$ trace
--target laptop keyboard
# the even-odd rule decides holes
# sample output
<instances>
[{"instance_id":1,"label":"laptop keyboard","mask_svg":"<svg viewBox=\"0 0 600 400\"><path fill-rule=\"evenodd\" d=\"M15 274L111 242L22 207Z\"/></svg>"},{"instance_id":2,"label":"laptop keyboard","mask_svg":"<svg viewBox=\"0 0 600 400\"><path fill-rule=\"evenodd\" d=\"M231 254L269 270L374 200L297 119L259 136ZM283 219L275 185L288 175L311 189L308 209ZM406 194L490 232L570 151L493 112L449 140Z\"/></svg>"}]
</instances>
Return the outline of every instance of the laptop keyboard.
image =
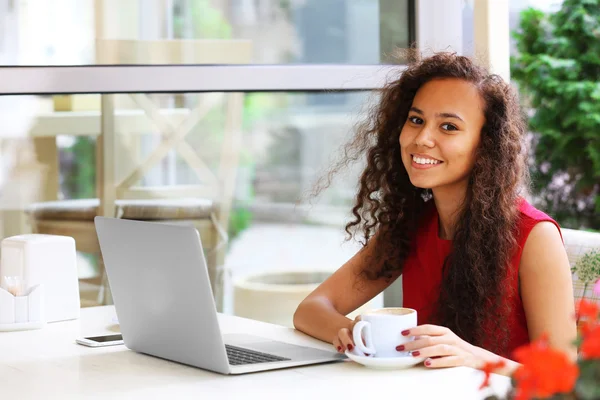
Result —
<instances>
[{"instance_id":1,"label":"laptop keyboard","mask_svg":"<svg viewBox=\"0 0 600 400\"><path fill-rule=\"evenodd\" d=\"M228 358L230 365L242 365L262 363L270 362L283 361L289 361L290 359L272 355L247 349L229 345L225 345Z\"/></svg>"}]
</instances>

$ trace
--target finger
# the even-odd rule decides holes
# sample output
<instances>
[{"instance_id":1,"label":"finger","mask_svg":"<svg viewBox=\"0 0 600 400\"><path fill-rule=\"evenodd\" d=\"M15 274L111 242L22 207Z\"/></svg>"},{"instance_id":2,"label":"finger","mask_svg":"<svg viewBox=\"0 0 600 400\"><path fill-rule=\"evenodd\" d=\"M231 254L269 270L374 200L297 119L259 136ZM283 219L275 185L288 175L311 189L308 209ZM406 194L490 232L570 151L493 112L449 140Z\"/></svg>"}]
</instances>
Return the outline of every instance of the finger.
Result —
<instances>
[{"instance_id":1,"label":"finger","mask_svg":"<svg viewBox=\"0 0 600 400\"><path fill-rule=\"evenodd\" d=\"M359 315L352 321L351 328L349 329L353 329L356 324L360 321L361 321L361 316Z\"/></svg>"},{"instance_id":2,"label":"finger","mask_svg":"<svg viewBox=\"0 0 600 400\"><path fill-rule=\"evenodd\" d=\"M441 344L444 337L438 336L421 336L417 338L419 339L412 340L397 346L396 350L401 351L412 351L436 345Z\"/></svg>"},{"instance_id":3,"label":"finger","mask_svg":"<svg viewBox=\"0 0 600 400\"><path fill-rule=\"evenodd\" d=\"M336 336L333 341L333 343L332 343L338 353L343 353L343 350L341 342L337 336Z\"/></svg>"},{"instance_id":4,"label":"finger","mask_svg":"<svg viewBox=\"0 0 600 400\"><path fill-rule=\"evenodd\" d=\"M341 329L338 336L340 340L343 351L348 350L352 351L354 348L354 344L351 333L349 329L343 328L345 329Z\"/></svg>"},{"instance_id":5,"label":"finger","mask_svg":"<svg viewBox=\"0 0 600 400\"><path fill-rule=\"evenodd\" d=\"M439 344L432 346L427 347L411 352L412 356L417 357L430 358L435 357L450 356L459 355L460 353L459 349L454 346L446 344Z\"/></svg>"},{"instance_id":6,"label":"finger","mask_svg":"<svg viewBox=\"0 0 600 400\"><path fill-rule=\"evenodd\" d=\"M442 368L455 367L464 365L464 361L461 356L453 355L455 356L450 356L431 359L432 358L427 358L423 364L428 368Z\"/></svg>"},{"instance_id":7,"label":"finger","mask_svg":"<svg viewBox=\"0 0 600 400\"><path fill-rule=\"evenodd\" d=\"M400 332L404 336L420 336L424 335L431 336L441 336L447 334L451 332L448 328L435 325L422 325Z\"/></svg>"}]
</instances>

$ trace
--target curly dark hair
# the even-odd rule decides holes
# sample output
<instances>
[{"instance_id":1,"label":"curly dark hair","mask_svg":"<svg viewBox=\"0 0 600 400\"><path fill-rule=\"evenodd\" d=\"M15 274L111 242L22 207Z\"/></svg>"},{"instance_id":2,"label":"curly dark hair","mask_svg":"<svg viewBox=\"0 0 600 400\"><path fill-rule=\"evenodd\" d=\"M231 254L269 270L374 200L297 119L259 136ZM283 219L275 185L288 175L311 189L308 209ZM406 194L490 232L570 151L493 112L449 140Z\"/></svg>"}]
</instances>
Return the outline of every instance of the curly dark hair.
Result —
<instances>
[{"instance_id":1,"label":"curly dark hair","mask_svg":"<svg viewBox=\"0 0 600 400\"><path fill-rule=\"evenodd\" d=\"M370 260L363 274L370 279L391 278L394 273L401 272L419 223L432 197L431 190L413 186L401 159L399 136L417 91L428 81L439 78L456 78L472 83L478 90L484 102L484 123L473 169L470 175L466 198L461 208L452 244L452 249L444 264L444 277L436 310L430 322L448 327L464 340L480 346L489 341L489 333L493 331L494 343L487 345L502 353L508 342L506 318L511 311L505 299L513 295L503 283L516 248L515 231L518 220L517 202L521 190L527 188L529 183L524 142L526 126L515 91L497 75L491 74L468 57L445 52L421 59L413 58L412 63L379 92L380 100L370 111L366 120L359 124L356 136L345 148L345 158L329 174L337 172L344 162L349 162L366 153L366 167L361 175L359 189L352 212L354 218L346 226L346 232L352 237L361 230L365 247L376 233L375 260Z\"/></svg>"}]
</instances>

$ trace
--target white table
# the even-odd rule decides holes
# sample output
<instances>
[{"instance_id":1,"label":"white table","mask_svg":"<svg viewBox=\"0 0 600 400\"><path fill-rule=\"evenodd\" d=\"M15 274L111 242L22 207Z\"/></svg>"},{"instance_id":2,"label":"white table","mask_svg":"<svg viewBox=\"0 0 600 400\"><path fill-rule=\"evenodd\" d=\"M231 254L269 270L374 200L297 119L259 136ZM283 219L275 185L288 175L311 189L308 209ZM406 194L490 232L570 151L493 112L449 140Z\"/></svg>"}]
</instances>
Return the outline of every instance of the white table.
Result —
<instances>
[{"instance_id":1,"label":"white table","mask_svg":"<svg viewBox=\"0 0 600 400\"><path fill-rule=\"evenodd\" d=\"M482 372L467 368L429 370L423 367L392 371L371 370L348 360L336 363L234 376L226 376L133 352L122 346L99 348L88 348L75 343L75 337L118 332L119 327L114 322L114 306L83 308L80 320L48 324L42 330L0 333L0 395L1 399L96 398L117 398L138 399L161 398L175 399L192 398L198 399L295 398L306 400L325 398L360 398L367 389L371 394L399 399L481 399L491 392L477 390L483 378ZM330 346L292 329L226 315L219 315L223 333L245 332L330 350ZM509 385L509 378L493 375L492 384L497 393L503 393Z\"/></svg>"}]
</instances>

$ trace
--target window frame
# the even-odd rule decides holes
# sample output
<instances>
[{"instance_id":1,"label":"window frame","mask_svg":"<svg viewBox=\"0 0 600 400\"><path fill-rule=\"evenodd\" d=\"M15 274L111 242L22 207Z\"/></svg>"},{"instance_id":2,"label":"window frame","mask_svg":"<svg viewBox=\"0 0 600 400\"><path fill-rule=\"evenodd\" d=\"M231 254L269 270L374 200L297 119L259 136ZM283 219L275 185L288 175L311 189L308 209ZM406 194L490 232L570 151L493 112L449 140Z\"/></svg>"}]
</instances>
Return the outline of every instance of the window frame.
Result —
<instances>
[{"instance_id":1,"label":"window frame","mask_svg":"<svg viewBox=\"0 0 600 400\"><path fill-rule=\"evenodd\" d=\"M0 66L0 95L44 95L67 94L145 93L235 92L356 91L379 90L388 80L397 78L406 67L402 65L302 64L284 65L93 65L71 66ZM438 0L410 0L408 4L409 12L409 38L415 41L417 48L424 51L437 50L452 50L462 53L462 18L449 18L449 12L455 17L460 17L464 0L445 0L442 8Z\"/></svg>"}]
</instances>

